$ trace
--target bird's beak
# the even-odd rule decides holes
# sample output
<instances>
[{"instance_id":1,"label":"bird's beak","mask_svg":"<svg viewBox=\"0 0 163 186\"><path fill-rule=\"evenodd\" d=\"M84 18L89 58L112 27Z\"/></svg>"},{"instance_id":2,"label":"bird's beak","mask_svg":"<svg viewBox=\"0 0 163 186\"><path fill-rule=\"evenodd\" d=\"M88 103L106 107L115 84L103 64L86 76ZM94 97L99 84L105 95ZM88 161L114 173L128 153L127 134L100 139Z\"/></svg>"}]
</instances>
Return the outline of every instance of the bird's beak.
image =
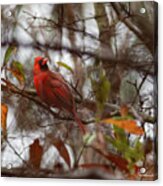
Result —
<instances>
[{"instance_id":1,"label":"bird's beak","mask_svg":"<svg viewBox=\"0 0 163 186\"><path fill-rule=\"evenodd\" d=\"M42 63L43 65L47 64L48 60L48 58L44 58Z\"/></svg>"}]
</instances>

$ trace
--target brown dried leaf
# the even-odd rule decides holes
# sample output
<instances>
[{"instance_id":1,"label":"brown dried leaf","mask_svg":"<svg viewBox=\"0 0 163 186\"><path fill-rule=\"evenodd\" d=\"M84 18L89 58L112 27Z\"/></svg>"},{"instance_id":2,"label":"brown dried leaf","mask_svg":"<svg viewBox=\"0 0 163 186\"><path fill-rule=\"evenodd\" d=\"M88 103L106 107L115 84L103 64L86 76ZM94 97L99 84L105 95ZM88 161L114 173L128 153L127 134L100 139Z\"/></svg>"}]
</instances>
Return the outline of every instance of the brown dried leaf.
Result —
<instances>
[{"instance_id":1,"label":"brown dried leaf","mask_svg":"<svg viewBox=\"0 0 163 186\"><path fill-rule=\"evenodd\" d=\"M111 153L107 153L109 154L106 156L108 160L112 161L116 166L118 166L119 169L123 171L124 169L127 173L128 171L128 164L127 160L126 160L119 156Z\"/></svg>"},{"instance_id":2,"label":"brown dried leaf","mask_svg":"<svg viewBox=\"0 0 163 186\"><path fill-rule=\"evenodd\" d=\"M65 161L70 168L71 164L69 154L65 145L62 140L58 139L55 139L53 143L54 145L57 149L61 156Z\"/></svg>"},{"instance_id":3,"label":"brown dried leaf","mask_svg":"<svg viewBox=\"0 0 163 186\"><path fill-rule=\"evenodd\" d=\"M43 153L43 148L39 143L39 139L35 139L33 143L33 145L32 143L29 147L29 152L30 158L29 156L29 161L33 168L39 169L40 167L42 157Z\"/></svg>"},{"instance_id":4,"label":"brown dried leaf","mask_svg":"<svg viewBox=\"0 0 163 186\"><path fill-rule=\"evenodd\" d=\"M126 160L119 156L110 152L105 151L104 149L99 148L95 146L92 146L94 150L102 156L109 161L110 161L116 165L120 170L128 172L129 171L128 168L128 164L127 160Z\"/></svg>"}]
</instances>

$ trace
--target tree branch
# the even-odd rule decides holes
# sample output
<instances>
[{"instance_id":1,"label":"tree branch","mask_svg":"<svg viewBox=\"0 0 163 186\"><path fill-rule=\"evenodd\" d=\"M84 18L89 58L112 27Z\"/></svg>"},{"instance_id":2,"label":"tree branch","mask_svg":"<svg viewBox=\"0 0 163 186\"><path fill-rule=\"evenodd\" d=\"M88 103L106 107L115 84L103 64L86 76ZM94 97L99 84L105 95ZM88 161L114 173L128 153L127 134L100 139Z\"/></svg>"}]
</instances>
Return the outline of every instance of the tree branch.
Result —
<instances>
[{"instance_id":1,"label":"tree branch","mask_svg":"<svg viewBox=\"0 0 163 186\"><path fill-rule=\"evenodd\" d=\"M68 173L56 174L54 170L42 169L41 169L37 171L32 170L28 170L23 168L22 167L9 169L2 167L1 172L3 177L21 177L32 178L30 177L37 178L51 178L68 179L108 179L114 179L112 178L116 176L112 174L107 173L109 172L104 172L96 168L94 168L87 170L86 168L83 172L83 169L79 170L71 171Z\"/></svg>"},{"instance_id":2,"label":"tree branch","mask_svg":"<svg viewBox=\"0 0 163 186\"><path fill-rule=\"evenodd\" d=\"M1 79L3 80L1 81L6 83L6 85L1 84L2 91L13 92L11 93L17 94L23 97L28 99L28 100L32 101L36 104L47 110L55 119L57 119L65 121L73 121L73 118L69 117L62 117L60 116L52 110L51 109L49 106L43 103L36 98L35 98L30 94L34 94L32 90L32 92L28 91L22 90L16 87L15 85L8 81L4 79ZM85 121L82 120L82 121L85 125L95 122L95 120Z\"/></svg>"},{"instance_id":3,"label":"tree branch","mask_svg":"<svg viewBox=\"0 0 163 186\"><path fill-rule=\"evenodd\" d=\"M136 27L130 19L130 16L126 15L126 11L124 11L120 3L119 3L113 2L115 3L111 3L111 4L119 19L120 20L136 35L144 44L149 50L151 53L152 55L153 53L153 46L150 41L151 38L146 37L140 29ZM128 18L124 19L123 20L124 15L125 17L128 16Z\"/></svg>"}]
</instances>

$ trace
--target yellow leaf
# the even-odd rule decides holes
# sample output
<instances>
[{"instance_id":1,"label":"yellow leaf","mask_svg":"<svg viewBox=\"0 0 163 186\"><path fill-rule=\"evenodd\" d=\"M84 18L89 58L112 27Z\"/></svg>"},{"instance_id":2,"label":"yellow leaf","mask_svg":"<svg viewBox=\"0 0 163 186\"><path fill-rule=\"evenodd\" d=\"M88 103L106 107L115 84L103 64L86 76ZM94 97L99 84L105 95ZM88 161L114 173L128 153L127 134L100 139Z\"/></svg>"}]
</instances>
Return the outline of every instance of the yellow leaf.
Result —
<instances>
[{"instance_id":1,"label":"yellow leaf","mask_svg":"<svg viewBox=\"0 0 163 186\"><path fill-rule=\"evenodd\" d=\"M32 143L29 147L29 162L32 167L38 169L40 168L40 165L42 157L43 152L43 148L39 143L39 139L35 139L33 143L33 145Z\"/></svg>"},{"instance_id":2,"label":"yellow leaf","mask_svg":"<svg viewBox=\"0 0 163 186\"><path fill-rule=\"evenodd\" d=\"M2 103L1 106L1 125L3 132L4 137L6 137L7 131L7 123L6 120L7 122L7 117L8 109L7 105L6 105Z\"/></svg>"},{"instance_id":3,"label":"yellow leaf","mask_svg":"<svg viewBox=\"0 0 163 186\"><path fill-rule=\"evenodd\" d=\"M137 126L137 124L135 120L127 119L120 119L108 118L110 119L106 119L102 121L103 123L108 124L112 124L119 127L120 128L122 128L127 132L138 135L143 135L144 133L143 129L141 127Z\"/></svg>"}]
</instances>

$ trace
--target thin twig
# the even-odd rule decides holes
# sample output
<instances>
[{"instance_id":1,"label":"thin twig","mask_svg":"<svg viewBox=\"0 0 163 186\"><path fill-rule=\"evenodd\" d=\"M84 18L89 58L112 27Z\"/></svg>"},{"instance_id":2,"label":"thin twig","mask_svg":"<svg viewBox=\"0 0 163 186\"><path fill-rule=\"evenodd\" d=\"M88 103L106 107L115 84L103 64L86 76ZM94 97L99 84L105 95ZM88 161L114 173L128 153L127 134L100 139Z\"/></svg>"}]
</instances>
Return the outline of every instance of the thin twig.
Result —
<instances>
[{"instance_id":1,"label":"thin twig","mask_svg":"<svg viewBox=\"0 0 163 186\"><path fill-rule=\"evenodd\" d=\"M140 84L137 88L137 93L134 98L132 102L132 104L133 106L137 98L140 94L140 91L142 87L148 76L148 73L146 73L142 79L141 83Z\"/></svg>"},{"instance_id":2,"label":"thin twig","mask_svg":"<svg viewBox=\"0 0 163 186\"><path fill-rule=\"evenodd\" d=\"M78 167L79 162L84 151L86 147L86 144L84 143L80 151L75 163L74 167Z\"/></svg>"},{"instance_id":3,"label":"thin twig","mask_svg":"<svg viewBox=\"0 0 163 186\"><path fill-rule=\"evenodd\" d=\"M6 141L9 146L14 152L23 163L30 169L31 169L31 167L21 156L15 149L7 139L6 140Z\"/></svg>"},{"instance_id":4,"label":"thin twig","mask_svg":"<svg viewBox=\"0 0 163 186\"><path fill-rule=\"evenodd\" d=\"M111 4L114 10L117 15L119 20L123 22L142 42L143 40L144 45L148 48L151 53L152 55L153 53L153 47L151 43L149 42L149 38L146 37L139 28L136 27L130 19L131 17L128 13L128 16L122 7L121 4L122 3L114 3L116 2L112 3ZM128 17L124 19L123 18L123 17Z\"/></svg>"}]
</instances>

